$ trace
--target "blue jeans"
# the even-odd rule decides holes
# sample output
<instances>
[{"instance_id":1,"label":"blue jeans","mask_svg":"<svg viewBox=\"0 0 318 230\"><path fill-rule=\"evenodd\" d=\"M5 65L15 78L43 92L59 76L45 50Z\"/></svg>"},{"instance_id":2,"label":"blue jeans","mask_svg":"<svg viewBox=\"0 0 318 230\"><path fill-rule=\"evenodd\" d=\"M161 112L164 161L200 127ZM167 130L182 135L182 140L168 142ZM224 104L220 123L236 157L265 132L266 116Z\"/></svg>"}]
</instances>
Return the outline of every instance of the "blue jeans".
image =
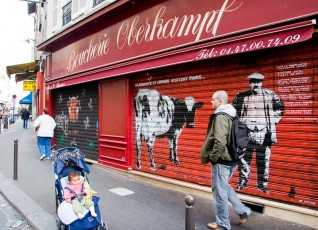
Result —
<instances>
[{"instance_id":1,"label":"blue jeans","mask_svg":"<svg viewBox=\"0 0 318 230\"><path fill-rule=\"evenodd\" d=\"M28 119L24 119L23 122L23 128L27 129Z\"/></svg>"},{"instance_id":2,"label":"blue jeans","mask_svg":"<svg viewBox=\"0 0 318 230\"><path fill-rule=\"evenodd\" d=\"M242 203L238 197L236 193L232 187L228 182L236 170L237 166L229 166L220 164L216 164L212 166L212 182L213 204L214 208L216 217L216 222L221 226L229 230L231 229L230 221L229 218L228 201L231 203L235 211L238 215L246 213L247 215L251 215L251 210Z\"/></svg>"},{"instance_id":3,"label":"blue jeans","mask_svg":"<svg viewBox=\"0 0 318 230\"><path fill-rule=\"evenodd\" d=\"M50 146L52 138L53 137L42 137L38 136L38 147L41 157L43 154L46 158L50 158Z\"/></svg>"}]
</instances>

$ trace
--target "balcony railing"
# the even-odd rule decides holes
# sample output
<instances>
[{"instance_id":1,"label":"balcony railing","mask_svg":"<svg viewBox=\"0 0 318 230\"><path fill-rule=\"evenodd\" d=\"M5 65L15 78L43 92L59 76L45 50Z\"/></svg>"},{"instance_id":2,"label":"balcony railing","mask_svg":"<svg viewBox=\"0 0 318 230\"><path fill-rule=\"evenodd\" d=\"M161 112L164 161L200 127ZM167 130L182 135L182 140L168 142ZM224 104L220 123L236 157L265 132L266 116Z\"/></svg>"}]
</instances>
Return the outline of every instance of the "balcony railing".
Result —
<instances>
[{"instance_id":1,"label":"balcony railing","mask_svg":"<svg viewBox=\"0 0 318 230\"><path fill-rule=\"evenodd\" d=\"M71 21L72 5L72 1L71 1L65 5L62 9L63 12L62 19L63 26L70 22Z\"/></svg>"},{"instance_id":2,"label":"balcony railing","mask_svg":"<svg viewBox=\"0 0 318 230\"><path fill-rule=\"evenodd\" d=\"M106 0L93 0L93 7L94 7L99 4L105 1Z\"/></svg>"}]
</instances>

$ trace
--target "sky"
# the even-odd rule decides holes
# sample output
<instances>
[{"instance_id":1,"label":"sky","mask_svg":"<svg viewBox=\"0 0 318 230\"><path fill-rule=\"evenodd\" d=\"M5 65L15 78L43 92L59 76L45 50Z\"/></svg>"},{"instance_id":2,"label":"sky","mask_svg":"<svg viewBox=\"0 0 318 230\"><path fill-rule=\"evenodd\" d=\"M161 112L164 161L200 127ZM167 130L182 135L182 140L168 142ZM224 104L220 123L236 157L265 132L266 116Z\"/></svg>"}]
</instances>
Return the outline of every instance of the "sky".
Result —
<instances>
[{"instance_id":1,"label":"sky","mask_svg":"<svg viewBox=\"0 0 318 230\"><path fill-rule=\"evenodd\" d=\"M34 17L28 15L27 10L27 2L18 0L0 0L0 68L1 73L6 72L6 66L11 65L20 64L32 61L31 59L32 57L33 42L29 43L24 41L29 38L34 39ZM22 83L15 84L14 78L11 82L12 88L11 86L10 90L17 95L18 99L22 98L30 92L23 92ZM1 84L0 87L1 90Z\"/></svg>"}]
</instances>

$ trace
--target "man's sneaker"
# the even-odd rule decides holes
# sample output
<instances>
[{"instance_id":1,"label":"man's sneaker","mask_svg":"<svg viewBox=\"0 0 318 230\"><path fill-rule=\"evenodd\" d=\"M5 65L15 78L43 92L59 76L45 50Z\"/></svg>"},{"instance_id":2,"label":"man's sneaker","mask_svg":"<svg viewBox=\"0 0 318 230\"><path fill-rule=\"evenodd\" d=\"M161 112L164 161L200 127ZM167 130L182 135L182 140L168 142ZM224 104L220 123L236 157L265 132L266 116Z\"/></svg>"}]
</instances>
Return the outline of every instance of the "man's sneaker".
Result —
<instances>
[{"instance_id":1,"label":"man's sneaker","mask_svg":"<svg viewBox=\"0 0 318 230\"><path fill-rule=\"evenodd\" d=\"M50 160L50 157L46 157L47 160Z\"/></svg>"},{"instance_id":2,"label":"man's sneaker","mask_svg":"<svg viewBox=\"0 0 318 230\"><path fill-rule=\"evenodd\" d=\"M44 155L41 155L40 159L41 161L46 157Z\"/></svg>"},{"instance_id":3,"label":"man's sneaker","mask_svg":"<svg viewBox=\"0 0 318 230\"><path fill-rule=\"evenodd\" d=\"M244 213L239 215L240 219L238 223L240 225L244 224L246 221L248 217L247 213Z\"/></svg>"},{"instance_id":4,"label":"man's sneaker","mask_svg":"<svg viewBox=\"0 0 318 230\"><path fill-rule=\"evenodd\" d=\"M238 223L240 225L244 224L247 220L248 218L251 214L251 210L249 209L247 210L249 211L242 214L239 214L240 219Z\"/></svg>"},{"instance_id":5,"label":"man's sneaker","mask_svg":"<svg viewBox=\"0 0 318 230\"><path fill-rule=\"evenodd\" d=\"M218 230L227 230L227 229L217 224L219 223L215 222L213 223L208 223L207 226L209 229Z\"/></svg>"}]
</instances>

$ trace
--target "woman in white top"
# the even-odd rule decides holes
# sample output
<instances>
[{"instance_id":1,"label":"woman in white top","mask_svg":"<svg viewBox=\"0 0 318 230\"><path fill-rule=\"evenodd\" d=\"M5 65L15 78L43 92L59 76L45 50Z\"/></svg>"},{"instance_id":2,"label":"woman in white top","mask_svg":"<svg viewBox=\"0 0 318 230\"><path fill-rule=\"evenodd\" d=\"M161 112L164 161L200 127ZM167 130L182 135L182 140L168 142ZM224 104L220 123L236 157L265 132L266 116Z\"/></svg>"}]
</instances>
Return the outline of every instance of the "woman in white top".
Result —
<instances>
[{"instance_id":1,"label":"woman in white top","mask_svg":"<svg viewBox=\"0 0 318 230\"><path fill-rule=\"evenodd\" d=\"M54 134L54 130L56 126L56 123L54 119L49 115L48 116L49 112L48 108L44 108L44 114L40 116L34 121L33 126L37 131L37 138L39 151L41 156L40 155L40 160L42 160L45 158L49 160L50 158L50 145Z\"/></svg>"}]
</instances>

